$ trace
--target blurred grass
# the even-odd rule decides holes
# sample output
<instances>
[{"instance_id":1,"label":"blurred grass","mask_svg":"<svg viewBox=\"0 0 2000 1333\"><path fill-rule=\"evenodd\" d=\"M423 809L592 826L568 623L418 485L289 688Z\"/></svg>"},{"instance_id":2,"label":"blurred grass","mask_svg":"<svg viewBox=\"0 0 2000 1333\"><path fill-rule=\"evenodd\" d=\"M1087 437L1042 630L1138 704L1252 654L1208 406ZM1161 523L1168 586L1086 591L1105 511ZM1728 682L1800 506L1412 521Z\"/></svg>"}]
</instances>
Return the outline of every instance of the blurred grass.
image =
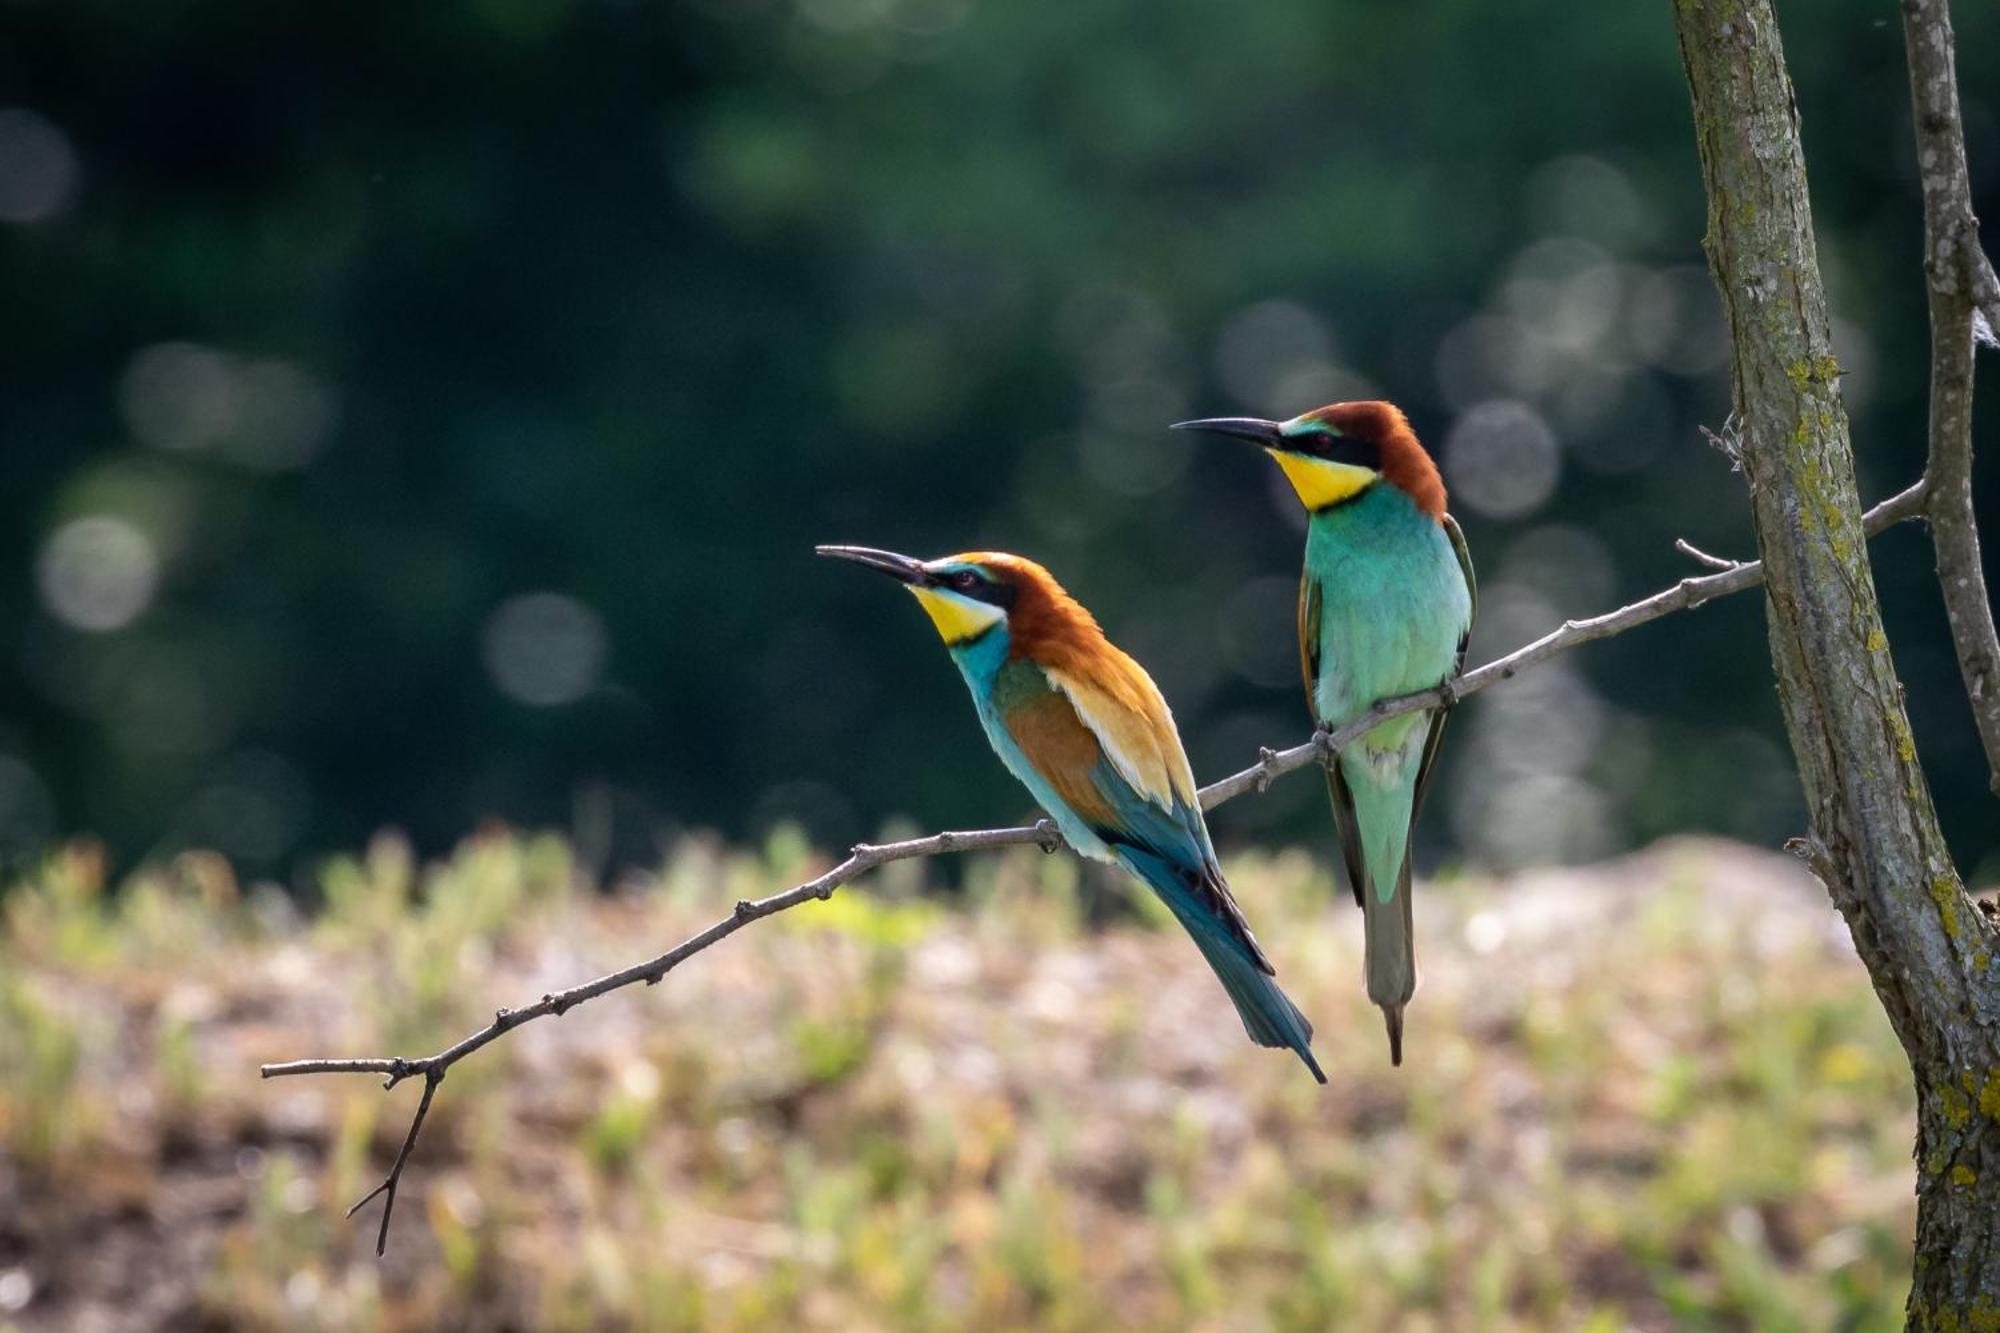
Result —
<instances>
[{"instance_id":1,"label":"blurred grass","mask_svg":"<svg viewBox=\"0 0 2000 1333\"><path fill-rule=\"evenodd\" d=\"M1289 1058L1251 1047L1185 940L1147 917L1087 930L1077 863L1031 852L969 863L962 907L924 898L926 867L908 865L739 935L667 980L525 1028L453 1070L413 1163L385 1262L370 1254L377 1213L340 1217L393 1155L417 1090L383 1094L373 1079L258 1082L257 1062L316 1054L428 1053L510 1005L661 949L745 897L796 881L820 861L790 835L750 855L691 840L647 881L588 893L563 841L493 832L426 868L392 837L323 870L323 910L303 921L272 887L241 889L221 859L190 854L107 892L102 858L86 845L57 851L0 896L0 1295L0 1328L491 1328L1889 1329L1899 1327L1912 1220L1909 1093L1900 1054L1829 907L1786 860L1723 843L1679 842L1597 868L1425 885L1418 913L1426 972L1402 1072L1387 1067L1379 1021L1360 994L1357 919L1311 855L1236 856L1227 868L1291 992L1318 1022L1324 1091Z\"/></svg>"}]
</instances>

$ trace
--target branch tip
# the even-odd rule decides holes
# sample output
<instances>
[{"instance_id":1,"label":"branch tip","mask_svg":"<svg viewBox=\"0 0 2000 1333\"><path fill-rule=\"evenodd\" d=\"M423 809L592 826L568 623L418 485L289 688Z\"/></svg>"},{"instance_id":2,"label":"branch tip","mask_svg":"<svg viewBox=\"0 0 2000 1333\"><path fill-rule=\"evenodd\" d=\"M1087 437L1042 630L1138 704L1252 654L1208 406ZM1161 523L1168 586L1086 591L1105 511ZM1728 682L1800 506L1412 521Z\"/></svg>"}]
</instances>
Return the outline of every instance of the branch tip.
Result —
<instances>
[{"instance_id":1,"label":"branch tip","mask_svg":"<svg viewBox=\"0 0 2000 1333\"><path fill-rule=\"evenodd\" d=\"M1677 550L1710 569L1727 572L1742 567L1743 562L1733 559L1711 554L1695 546L1683 538L1676 537L1674 544Z\"/></svg>"},{"instance_id":2,"label":"branch tip","mask_svg":"<svg viewBox=\"0 0 2000 1333\"><path fill-rule=\"evenodd\" d=\"M349 1207L343 1215L345 1219L351 1219L366 1204L385 1192L389 1188L387 1180L379 1183Z\"/></svg>"}]
</instances>

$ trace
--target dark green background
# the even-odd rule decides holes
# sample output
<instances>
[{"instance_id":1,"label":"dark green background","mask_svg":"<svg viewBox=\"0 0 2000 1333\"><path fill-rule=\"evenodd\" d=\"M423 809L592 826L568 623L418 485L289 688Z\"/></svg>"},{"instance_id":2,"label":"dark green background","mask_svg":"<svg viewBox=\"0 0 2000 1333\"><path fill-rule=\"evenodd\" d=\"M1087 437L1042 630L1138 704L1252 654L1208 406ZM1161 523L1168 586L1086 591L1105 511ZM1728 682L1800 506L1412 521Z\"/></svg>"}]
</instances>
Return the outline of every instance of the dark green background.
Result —
<instances>
[{"instance_id":1,"label":"dark green background","mask_svg":"<svg viewBox=\"0 0 2000 1333\"><path fill-rule=\"evenodd\" d=\"M993 545L1040 557L1162 681L1205 778L1304 736L1287 605L1301 525L1260 458L1158 429L1186 414L1287 414L1370 387L1404 404L1449 476L1507 489L1537 464L1456 425L1487 399L1526 402L1560 443L1558 484L1525 512L1485 512L1456 492L1486 590L1478 658L1689 573L1674 536L1737 555L1751 549L1742 484L1697 432L1727 412L1720 329L1700 275L1701 190L1668 4L824 0L133 3L0 3L0 100L61 133L75 171L65 206L0 232L0 840L16 854L55 834L101 833L126 860L200 842L287 874L390 823L436 850L488 817L575 826L593 859L638 863L685 826L749 836L790 817L831 843L873 833L890 814L968 826L1024 814L918 611L884 582L810 557L815 541L856 541L926 554ZM1770 688L1758 600L1747 596L1606 643L1468 704L1456 724L1424 851L1490 863L1585 857L1691 827L1775 842L1803 823ZM1907 484L1922 459L1925 356L1919 225L1896 6L1831 0L1783 6L1868 496ZM2000 843L1919 529L1874 547L1919 741L1955 845L1977 861ZM536 591L569 598L602 628L601 668L574 702L535 707L501 691L485 659L497 608ZM157 556L158 591L122 628L78 630L45 601L52 541L86 516L109 516ZM1958 6L1973 178L1997 211L2000 10ZM1318 784L1298 779L1218 816L1221 836L1326 838ZM236 416L174 435L191 363L219 382ZM1981 494L1990 529L2000 518L1989 406ZM139 367L179 366L160 399Z\"/></svg>"}]
</instances>

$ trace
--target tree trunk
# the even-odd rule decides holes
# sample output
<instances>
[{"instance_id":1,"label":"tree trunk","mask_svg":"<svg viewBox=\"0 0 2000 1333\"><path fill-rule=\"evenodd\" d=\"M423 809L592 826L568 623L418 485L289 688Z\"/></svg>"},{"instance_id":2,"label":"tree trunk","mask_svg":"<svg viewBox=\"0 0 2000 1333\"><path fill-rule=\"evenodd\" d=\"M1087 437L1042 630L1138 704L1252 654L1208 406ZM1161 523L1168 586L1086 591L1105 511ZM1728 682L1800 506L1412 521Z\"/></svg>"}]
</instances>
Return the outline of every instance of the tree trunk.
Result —
<instances>
[{"instance_id":1,"label":"tree trunk","mask_svg":"<svg viewBox=\"0 0 2000 1333\"><path fill-rule=\"evenodd\" d=\"M1781 704L1811 817L1811 834L1799 844L1839 910L1913 1067L1919 1110L1917 1251L1907 1320L1911 1329L2000 1329L2000 943L1965 894L1940 835L1884 632L1861 525L1850 440L1815 249L1796 105L1770 0L1675 0L1708 206L1707 252L1732 330L1734 408L1760 553L1765 560L1769 641Z\"/></svg>"}]
</instances>

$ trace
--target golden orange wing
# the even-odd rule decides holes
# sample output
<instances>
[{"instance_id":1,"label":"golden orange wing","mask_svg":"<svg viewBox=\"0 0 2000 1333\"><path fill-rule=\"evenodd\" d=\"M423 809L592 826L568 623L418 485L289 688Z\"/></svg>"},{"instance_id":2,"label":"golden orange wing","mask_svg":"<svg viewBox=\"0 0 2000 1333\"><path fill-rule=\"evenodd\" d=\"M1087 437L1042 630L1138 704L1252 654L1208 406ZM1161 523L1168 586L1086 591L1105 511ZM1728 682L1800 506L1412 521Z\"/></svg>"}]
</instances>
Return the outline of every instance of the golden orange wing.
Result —
<instances>
[{"instance_id":1,"label":"golden orange wing","mask_svg":"<svg viewBox=\"0 0 2000 1333\"><path fill-rule=\"evenodd\" d=\"M1141 795L1165 810L1197 804L1195 781L1168 707L1151 678L1128 656L1106 642L1082 669L1048 668L1050 683L1074 705L1077 716L1099 743L1119 774Z\"/></svg>"}]
</instances>

